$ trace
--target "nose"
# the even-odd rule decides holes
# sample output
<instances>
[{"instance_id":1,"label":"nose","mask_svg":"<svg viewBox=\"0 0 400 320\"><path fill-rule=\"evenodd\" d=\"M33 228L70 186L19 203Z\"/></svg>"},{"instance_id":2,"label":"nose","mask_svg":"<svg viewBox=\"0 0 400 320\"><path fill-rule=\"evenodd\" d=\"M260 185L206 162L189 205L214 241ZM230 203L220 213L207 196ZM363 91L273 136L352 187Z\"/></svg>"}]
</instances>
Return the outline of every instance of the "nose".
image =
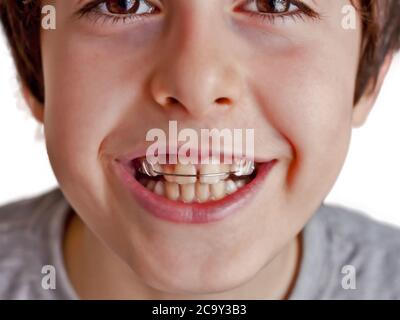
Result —
<instances>
[{"instance_id":1,"label":"nose","mask_svg":"<svg viewBox=\"0 0 400 320\"><path fill-rule=\"evenodd\" d=\"M165 50L161 50L162 56L151 77L151 91L153 98L158 105L168 110L175 110L179 109L197 118L214 116L225 114L229 110L240 104L240 99L243 89L243 84L240 75L238 63L234 61L229 45L223 41L222 31L216 32L208 21L206 17L194 17L193 13L190 19L180 19L178 23L169 25L171 29L163 44Z\"/></svg>"}]
</instances>

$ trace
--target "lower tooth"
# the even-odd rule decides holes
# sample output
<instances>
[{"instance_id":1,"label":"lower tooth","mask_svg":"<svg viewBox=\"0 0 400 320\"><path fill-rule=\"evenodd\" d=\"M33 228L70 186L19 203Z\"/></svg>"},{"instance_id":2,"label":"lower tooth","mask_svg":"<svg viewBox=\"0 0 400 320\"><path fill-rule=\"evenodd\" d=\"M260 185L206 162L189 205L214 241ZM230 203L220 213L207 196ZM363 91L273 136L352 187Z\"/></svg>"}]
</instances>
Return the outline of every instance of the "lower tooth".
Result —
<instances>
[{"instance_id":1,"label":"lower tooth","mask_svg":"<svg viewBox=\"0 0 400 320\"><path fill-rule=\"evenodd\" d=\"M197 182L195 186L196 197L199 202L204 202L208 200L210 195L209 185L207 184L203 184L199 182Z\"/></svg>"},{"instance_id":2,"label":"lower tooth","mask_svg":"<svg viewBox=\"0 0 400 320\"><path fill-rule=\"evenodd\" d=\"M165 191L167 198L171 200L175 200L175 201L179 199L180 193L179 189L179 185L173 182L166 182L165 185Z\"/></svg>"},{"instance_id":3,"label":"lower tooth","mask_svg":"<svg viewBox=\"0 0 400 320\"><path fill-rule=\"evenodd\" d=\"M180 185L180 189L181 197L182 201L187 202L192 202L195 198L195 184L186 184L184 185Z\"/></svg>"},{"instance_id":4,"label":"lower tooth","mask_svg":"<svg viewBox=\"0 0 400 320\"><path fill-rule=\"evenodd\" d=\"M164 196L165 192L165 187L163 182L162 181L158 181L155 186L154 189L154 193L158 194L156 195Z\"/></svg>"},{"instance_id":5,"label":"lower tooth","mask_svg":"<svg viewBox=\"0 0 400 320\"><path fill-rule=\"evenodd\" d=\"M222 198L226 195L232 194L245 185L247 180L246 179L242 179L234 181L230 179L212 184L204 184L198 181L194 184L185 184L181 185L174 182L162 181L156 181L145 178L140 178L138 181L148 189L158 195L167 197L168 199L176 201L180 199L184 202L189 203L194 201L201 202L205 202L211 200L218 200Z\"/></svg>"},{"instance_id":6,"label":"lower tooth","mask_svg":"<svg viewBox=\"0 0 400 320\"><path fill-rule=\"evenodd\" d=\"M238 188L239 188L243 187L246 183L244 179L239 179L241 180L237 180L235 183L237 187Z\"/></svg>"},{"instance_id":7,"label":"lower tooth","mask_svg":"<svg viewBox=\"0 0 400 320\"><path fill-rule=\"evenodd\" d=\"M157 183L153 180L149 180L149 181L146 186L147 189L151 191L153 191L156 184Z\"/></svg>"},{"instance_id":8,"label":"lower tooth","mask_svg":"<svg viewBox=\"0 0 400 320\"><path fill-rule=\"evenodd\" d=\"M225 195L225 182L223 181L219 181L218 183L212 184L210 185L212 197L216 200L218 200L224 197Z\"/></svg>"},{"instance_id":9,"label":"lower tooth","mask_svg":"<svg viewBox=\"0 0 400 320\"><path fill-rule=\"evenodd\" d=\"M227 194L231 194L237 191L237 187L234 181L230 180L227 180L225 184L225 190Z\"/></svg>"}]
</instances>

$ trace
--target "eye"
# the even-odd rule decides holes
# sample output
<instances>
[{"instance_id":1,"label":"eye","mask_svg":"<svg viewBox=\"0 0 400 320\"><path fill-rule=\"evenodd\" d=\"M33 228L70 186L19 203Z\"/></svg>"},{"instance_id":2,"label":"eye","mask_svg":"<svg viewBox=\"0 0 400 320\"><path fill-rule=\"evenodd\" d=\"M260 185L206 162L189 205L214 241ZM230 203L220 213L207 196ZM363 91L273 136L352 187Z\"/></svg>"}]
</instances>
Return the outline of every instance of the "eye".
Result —
<instances>
[{"instance_id":1,"label":"eye","mask_svg":"<svg viewBox=\"0 0 400 320\"><path fill-rule=\"evenodd\" d=\"M146 13L150 13L154 11L154 6L150 5L150 4L143 0L105 0L99 7L99 11L106 14L119 15L142 14Z\"/></svg>"},{"instance_id":2,"label":"eye","mask_svg":"<svg viewBox=\"0 0 400 320\"><path fill-rule=\"evenodd\" d=\"M256 0L257 9L261 12L268 13L280 13L287 12L291 5L291 2L287 0Z\"/></svg>"},{"instance_id":3,"label":"eye","mask_svg":"<svg viewBox=\"0 0 400 320\"><path fill-rule=\"evenodd\" d=\"M76 13L78 18L86 17L93 18L93 22L97 22L99 20L106 22L110 21L114 23L125 22L129 20L141 19L159 12L159 8L149 2L151 0L92 0Z\"/></svg>"},{"instance_id":4,"label":"eye","mask_svg":"<svg viewBox=\"0 0 400 320\"><path fill-rule=\"evenodd\" d=\"M249 0L251 1L247 1L247 7L243 7L247 10L252 11L257 11L261 13L274 14L286 14L286 13L295 11L299 8L291 2L294 2L290 0Z\"/></svg>"},{"instance_id":5,"label":"eye","mask_svg":"<svg viewBox=\"0 0 400 320\"><path fill-rule=\"evenodd\" d=\"M314 19L320 19L322 16L313 10L302 1L298 0L246 0L244 5L240 6L238 11L244 12L248 15L252 17L261 19L264 23L266 21L274 24L276 18L280 18L283 22L287 18L292 18L294 21L297 17L304 21L304 17L308 17Z\"/></svg>"}]
</instances>

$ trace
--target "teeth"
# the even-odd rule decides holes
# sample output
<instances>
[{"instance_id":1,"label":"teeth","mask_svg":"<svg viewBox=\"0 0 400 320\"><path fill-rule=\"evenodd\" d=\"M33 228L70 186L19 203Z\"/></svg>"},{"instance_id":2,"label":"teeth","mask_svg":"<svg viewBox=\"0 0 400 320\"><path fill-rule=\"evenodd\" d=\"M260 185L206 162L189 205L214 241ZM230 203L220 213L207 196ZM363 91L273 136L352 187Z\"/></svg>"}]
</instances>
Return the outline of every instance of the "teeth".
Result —
<instances>
[{"instance_id":1,"label":"teeth","mask_svg":"<svg viewBox=\"0 0 400 320\"><path fill-rule=\"evenodd\" d=\"M221 180L225 180L231 173L235 173L236 176L247 176L253 173L254 169L254 162L244 159L235 159L233 165L221 164L218 158L210 158L208 163L199 165L200 182L208 184L212 184ZM191 164L184 165L179 163L175 165L159 165L158 163L151 165L152 164L145 165L146 161L144 161L141 172L150 176L163 175L166 181L175 182L179 184L191 184L196 182L197 178L197 169L195 165ZM229 173L223 175L224 171ZM201 176L203 175L213 175L211 176Z\"/></svg>"},{"instance_id":2,"label":"teeth","mask_svg":"<svg viewBox=\"0 0 400 320\"><path fill-rule=\"evenodd\" d=\"M169 165L149 164L144 160L141 168L141 172L152 177L165 173L165 177L167 181L172 182L180 181L184 184L195 183L195 180L197 172L196 166L192 164L183 164ZM199 170L200 175L215 174L220 174L226 172L230 172L235 173L236 176L249 176L254 170L254 162L244 159L235 159L233 164L229 165L225 164L220 164L219 158L210 158L208 162L200 165ZM211 177L201 177L201 182L210 184L227 178L229 174L219 175ZM184 175L190 175L187 177Z\"/></svg>"},{"instance_id":3,"label":"teeth","mask_svg":"<svg viewBox=\"0 0 400 320\"><path fill-rule=\"evenodd\" d=\"M153 191L156 184L157 183L153 180L149 180L149 181L146 186L146 188L150 190L151 191Z\"/></svg>"},{"instance_id":4,"label":"teeth","mask_svg":"<svg viewBox=\"0 0 400 320\"><path fill-rule=\"evenodd\" d=\"M165 166L164 167L163 172L166 173L167 175L165 175L164 176L165 180L169 182L176 182L176 176L170 175L169 176L168 174L174 174L175 172L172 165L167 165Z\"/></svg>"},{"instance_id":5,"label":"teeth","mask_svg":"<svg viewBox=\"0 0 400 320\"><path fill-rule=\"evenodd\" d=\"M168 199L173 200L175 201L179 199L180 195L179 186L177 183L171 182L166 182L165 185L165 192Z\"/></svg>"},{"instance_id":6,"label":"teeth","mask_svg":"<svg viewBox=\"0 0 400 320\"><path fill-rule=\"evenodd\" d=\"M234 181L233 181L229 179L225 183L225 191L227 194L231 194L237 191L238 188L237 187Z\"/></svg>"},{"instance_id":7,"label":"teeth","mask_svg":"<svg viewBox=\"0 0 400 320\"><path fill-rule=\"evenodd\" d=\"M246 183L245 179L239 179L241 180L237 180L235 183L238 189L244 186Z\"/></svg>"},{"instance_id":8,"label":"teeth","mask_svg":"<svg viewBox=\"0 0 400 320\"><path fill-rule=\"evenodd\" d=\"M219 159L211 158L208 164L202 164L200 167L200 175L203 174L212 174L224 172L229 172L230 170L230 166L225 164L221 164L219 163ZM225 179L230 175L227 175L229 174L221 176L205 177L200 176L200 182L206 184L214 184L220 181L221 180Z\"/></svg>"},{"instance_id":9,"label":"teeth","mask_svg":"<svg viewBox=\"0 0 400 320\"><path fill-rule=\"evenodd\" d=\"M182 201L187 202L192 202L195 198L195 184L193 183L191 184L185 184L180 186L181 196Z\"/></svg>"},{"instance_id":10,"label":"teeth","mask_svg":"<svg viewBox=\"0 0 400 320\"><path fill-rule=\"evenodd\" d=\"M212 200L218 200L226 196L235 192L244 186L248 181L248 179L242 179L234 181L230 179L225 181L219 181L214 184L204 184L197 181L196 183L188 184L178 184L174 182L149 180L144 178L138 181L149 190L158 195L167 197L168 199L176 201L181 200L186 203L190 203L196 201L201 203Z\"/></svg>"},{"instance_id":11,"label":"teeth","mask_svg":"<svg viewBox=\"0 0 400 320\"><path fill-rule=\"evenodd\" d=\"M190 164L186 165L178 164L175 167L175 172L176 174L189 175L196 175L196 168L194 165ZM197 180L196 176L192 177L187 177L175 176L175 182L179 184L194 184Z\"/></svg>"},{"instance_id":12,"label":"teeth","mask_svg":"<svg viewBox=\"0 0 400 320\"><path fill-rule=\"evenodd\" d=\"M164 196L165 192L165 189L164 182L160 181L157 181L157 184L156 182L153 192L161 196Z\"/></svg>"},{"instance_id":13,"label":"teeth","mask_svg":"<svg viewBox=\"0 0 400 320\"><path fill-rule=\"evenodd\" d=\"M203 176L197 177L197 168L200 174L217 174L225 172L236 172L242 170L246 175L246 167L243 166L243 160L235 160L234 164L230 165L220 164L219 159L211 158L210 163L197 166L191 164L185 165L181 164L171 165L156 165L151 168L156 171L180 175L193 175L188 176L163 175L164 179L152 178L148 178L145 176L139 176L138 180L144 187L158 195L163 196L174 201L182 201L186 203L198 202L200 203L209 201L222 199L226 196L234 193L248 183L252 179L247 176L239 177L240 174L233 179L228 178L229 174L207 177ZM254 168L254 164L250 161L248 164Z\"/></svg>"},{"instance_id":14,"label":"teeth","mask_svg":"<svg viewBox=\"0 0 400 320\"><path fill-rule=\"evenodd\" d=\"M215 200L218 200L224 197L225 195L225 183L224 181L220 181L218 182L210 185L211 192L212 196Z\"/></svg>"},{"instance_id":15,"label":"teeth","mask_svg":"<svg viewBox=\"0 0 400 320\"><path fill-rule=\"evenodd\" d=\"M196 182L195 188L197 200L200 202L204 202L208 200L210 195L210 191L209 186L208 184L203 184L199 182Z\"/></svg>"}]
</instances>

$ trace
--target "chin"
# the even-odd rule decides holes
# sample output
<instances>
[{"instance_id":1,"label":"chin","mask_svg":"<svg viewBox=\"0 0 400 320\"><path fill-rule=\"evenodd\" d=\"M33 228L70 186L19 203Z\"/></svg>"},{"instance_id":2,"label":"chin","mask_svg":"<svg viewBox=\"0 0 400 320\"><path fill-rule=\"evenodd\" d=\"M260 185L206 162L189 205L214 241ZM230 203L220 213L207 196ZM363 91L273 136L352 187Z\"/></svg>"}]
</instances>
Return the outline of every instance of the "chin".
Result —
<instances>
[{"instance_id":1,"label":"chin","mask_svg":"<svg viewBox=\"0 0 400 320\"><path fill-rule=\"evenodd\" d=\"M135 263L130 264L136 275L147 285L159 291L170 294L181 295L197 295L216 294L232 290L248 282L267 264L268 260L267 250L258 250L258 252L264 252L265 255L255 254L256 250L238 253L235 249L236 245L228 250L203 253L197 253L196 247L177 250L173 248L168 249L165 247L152 250L150 248L146 248L147 253L146 257L138 256L131 259Z\"/></svg>"}]
</instances>

